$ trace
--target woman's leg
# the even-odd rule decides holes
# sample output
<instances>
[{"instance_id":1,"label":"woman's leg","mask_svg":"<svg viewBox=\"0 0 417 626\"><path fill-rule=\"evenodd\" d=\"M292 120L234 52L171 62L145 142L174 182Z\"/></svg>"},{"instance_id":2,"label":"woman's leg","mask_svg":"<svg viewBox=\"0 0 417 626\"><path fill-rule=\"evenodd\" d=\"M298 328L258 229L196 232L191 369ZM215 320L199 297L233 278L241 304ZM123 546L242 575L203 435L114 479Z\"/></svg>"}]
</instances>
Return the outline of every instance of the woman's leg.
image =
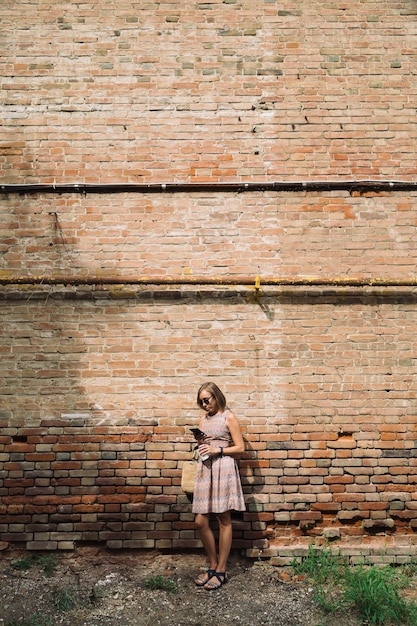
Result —
<instances>
[{"instance_id":1,"label":"woman's leg","mask_svg":"<svg viewBox=\"0 0 417 626\"><path fill-rule=\"evenodd\" d=\"M216 570L216 574L204 585L207 590L215 590L222 586L226 580L226 569L232 543L232 528L231 511L226 512L221 514L217 514L219 525L219 557Z\"/></svg>"},{"instance_id":2,"label":"woman's leg","mask_svg":"<svg viewBox=\"0 0 417 626\"><path fill-rule=\"evenodd\" d=\"M217 568L217 554L216 549L215 538L209 524L209 515L205 514L196 514L195 521L196 526L199 532L200 538L202 542L207 556L209 569L216 570Z\"/></svg>"},{"instance_id":3,"label":"woman's leg","mask_svg":"<svg viewBox=\"0 0 417 626\"><path fill-rule=\"evenodd\" d=\"M229 511L217 515L219 523L219 557L217 565L217 572L225 572L227 568L227 564L232 544L232 525L231 512Z\"/></svg>"}]
</instances>

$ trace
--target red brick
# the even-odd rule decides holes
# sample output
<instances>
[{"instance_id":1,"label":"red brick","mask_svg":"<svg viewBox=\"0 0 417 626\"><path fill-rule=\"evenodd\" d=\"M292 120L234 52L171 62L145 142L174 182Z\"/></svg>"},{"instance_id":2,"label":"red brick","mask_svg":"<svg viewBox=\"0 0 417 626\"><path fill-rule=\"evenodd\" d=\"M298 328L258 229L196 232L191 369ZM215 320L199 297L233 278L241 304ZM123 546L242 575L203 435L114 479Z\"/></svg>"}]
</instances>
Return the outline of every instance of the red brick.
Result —
<instances>
[{"instance_id":1,"label":"red brick","mask_svg":"<svg viewBox=\"0 0 417 626\"><path fill-rule=\"evenodd\" d=\"M416 467L415 362L409 350L415 341L416 309L411 288L374 288L372 279L409 279L416 274L415 190L361 190L349 180L416 180L415 102L417 87L412 79L414 50L408 5L402 0L388 7L372 3L372 20L364 2L347 2L341 22L337 2L325 9L317 0L280 14L271 3L211 3L208 20L198 4L184 0L174 29L166 30L170 4L116 5L92 21L87 4L74 5L73 24L90 23L90 34L79 51L43 17L46 3L26 4L24 13L5 11L1 21L9 40L2 58L4 135L0 143L1 183L206 183L298 181L350 182L345 189L227 192L223 188L171 193L70 193L2 194L4 218L0 226L1 275L155 276L169 278L171 285L35 286L17 285L1 289L0 332L0 482L1 512L16 518L24 514L25 533L6 531L6 537L37 549L61 549L75 542L71 532L43 541L27 529L40 527L36 516L68 516L67 524L79 523L79 516L99 512L154 526L120 533L120 521L88 521L81 540L106 541L110 548L202 548L191 520L191 504L180 488L181 464L192 454L189 426L199 421L195 397L201 374L219 381L243 425L248 448L240 463L248 509L241 517L248 526L236 524L235 546L268 551L272 533L294 538L301 533L296 515L317 515L315 535L332 524L332 513L358 508L372 520L384 514L387 494L415 497ZM369 281L368 287L264 286L264 277L331 277L335 282L356 277ZM119 42L136 63L118 63L118 46L106 44L102 35L125 21L152 25L148 30L120 29ZM113 68L84 64L97 53L114 52ZM412 517L397 518L394 534L415 532ZM175 285L175 277L209 277L210 285ZM220 279L253 276L253 285L223 286ZM364 534L358 522L344 519L344 536ZM69 57L80 70L77 83L70 84ZM248 32L257 55L248 61ZM32 48L29 60L25 36L30 27ZM405 32L410 41L398 53ZM170 528L182 516L183 529Z\"/></svg>"}]
</instances>

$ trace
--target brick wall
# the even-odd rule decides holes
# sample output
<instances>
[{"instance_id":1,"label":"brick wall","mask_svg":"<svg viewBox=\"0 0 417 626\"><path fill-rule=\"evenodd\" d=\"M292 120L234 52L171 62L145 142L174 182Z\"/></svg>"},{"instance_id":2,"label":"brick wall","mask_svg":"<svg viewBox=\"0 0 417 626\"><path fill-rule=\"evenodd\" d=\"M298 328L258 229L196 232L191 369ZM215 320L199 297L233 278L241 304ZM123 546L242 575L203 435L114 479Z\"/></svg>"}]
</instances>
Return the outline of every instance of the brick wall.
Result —
<instances>
[{"instance_id":1,"label":"brick wall","mask_svg":"<svg viewBox=\"0 0 417 626\"><path fill-rule=\"evenodd\" d=\"M370 0L344 2L256 0L171 1L84 3L19 0L1 9L7 50L2 62L3 118L6 122L1 143L6 153L2 164L9 182L32 181L123 181L220 180L293 177L305 179L328 177L409 176L415 175L415 58L416 4L411 0L390 3Z\"/></svg>"},{"instance_id":2,"label":"brick wall","mask_svg":"<svg viewBox=\"0 0 417 626\"><path fill-rule=\"evenodd\" d=\"M235 519L235 547L286 561L305 540L333 538L352 559L359 552L375 559L374 537L383 537L385 559L401 560L413 553L417 526L416 473L416 306L413 288L280 286L271 287L221 286L220 278L258 276L389 279L413 279L416 264L415 191L361 192L330 189L326 191L228 193L218 189L173 193L15 193L9 186L1 201L0 278L16 282L2 287L0 303L0 542L22 542L30 549L67 549L86 541L103 542L112 548L199 548L188 499L180 491L181 465L192 449L188 428L199 419L194 397L199 384L211 378L221 386L242 423L247 449L240 465L248 511ZM1 9L7 45L2 64L3 105L0 167L4 185L32 183L146 183L264 181L414 180L416 172L415 77L416 10L411 1L346 3L246 1L173 2L72 4L18 2L19 9ZM170 285L77 285L17 284L20 278L32 275L72 277L172 277ZM219 277L218 284L177 285L176 277Z\"/></svg>"}]
</instances>

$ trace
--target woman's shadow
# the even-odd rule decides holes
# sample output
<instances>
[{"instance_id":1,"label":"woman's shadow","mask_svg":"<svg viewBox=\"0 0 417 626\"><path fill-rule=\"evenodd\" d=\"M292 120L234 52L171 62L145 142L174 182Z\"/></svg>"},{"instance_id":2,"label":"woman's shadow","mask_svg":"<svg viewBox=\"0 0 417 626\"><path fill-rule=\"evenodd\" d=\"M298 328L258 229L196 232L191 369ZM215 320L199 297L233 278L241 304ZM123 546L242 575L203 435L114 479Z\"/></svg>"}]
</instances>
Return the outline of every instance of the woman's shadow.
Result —
<instances>
[{"instance_id":1,"label":"woman's shadow","mask_svg":"<svg viewBox=\"0 0 417 626\"><path fill-rule=\"evenodd\" d=\"M264 502L262 498L258 498L257 495L262 493L265 483L265 478L262 472L262 463L258 458L257 452L244 435L245 446L245 450L238 462L239 469L246 506L246 511L242 512L232 512L233 528L233 548L242 549L246 549L256 547L260 547L267 544L267 538L264 508Z\"/></svg>"}]
</instances>

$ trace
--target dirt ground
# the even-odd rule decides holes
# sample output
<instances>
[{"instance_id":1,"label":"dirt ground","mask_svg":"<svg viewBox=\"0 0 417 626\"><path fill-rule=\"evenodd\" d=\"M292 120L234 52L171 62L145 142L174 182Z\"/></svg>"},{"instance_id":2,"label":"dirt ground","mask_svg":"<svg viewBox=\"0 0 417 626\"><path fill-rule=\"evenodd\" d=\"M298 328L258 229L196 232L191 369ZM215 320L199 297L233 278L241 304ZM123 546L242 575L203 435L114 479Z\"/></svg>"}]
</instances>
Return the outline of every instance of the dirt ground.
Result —
<instances>
[{"instance_id":1,"label":"dirt ground","mask_svg":"<svg viewBox=\"0 0 417 626\"><path fill-rule=\"evenodd\" d=\"M294 577L291 569L284 570L273 566L267 561L250 561L238 554L232 554L229 564L228 583L219 590L210 592L195 586L194 577L206 567L203 553L164 554L159 552L110 552L100 547L81 547L75 552L44 555L31 555L6 550L0 553L0 625L5 626L196 626L219 626L228 625L251 626L265 625L288 626L358 626L355 615L329 616L320 614L313 602L313 590L307 581ZM176 584L177 593L170 590L147 588L147 582L156 578Z\"/></svg>"}]
</instances>

